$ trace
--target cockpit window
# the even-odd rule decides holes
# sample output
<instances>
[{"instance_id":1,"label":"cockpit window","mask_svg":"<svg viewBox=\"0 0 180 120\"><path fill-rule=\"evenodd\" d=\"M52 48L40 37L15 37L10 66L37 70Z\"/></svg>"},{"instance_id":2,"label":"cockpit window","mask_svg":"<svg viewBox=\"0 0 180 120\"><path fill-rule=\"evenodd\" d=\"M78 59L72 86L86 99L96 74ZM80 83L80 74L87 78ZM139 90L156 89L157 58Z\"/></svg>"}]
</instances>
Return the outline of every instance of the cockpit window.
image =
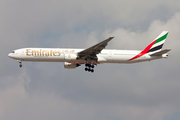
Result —
<instances>
[{"instance_id":1,"label":"cockpit window","mask_svg":"<svg viewBox=\"0 0 180 120\"><path fill-rule=\"evenodd\" d=\"M12 53L15 53L15 51L12 51Z\"/></svg>"}]
</instances>

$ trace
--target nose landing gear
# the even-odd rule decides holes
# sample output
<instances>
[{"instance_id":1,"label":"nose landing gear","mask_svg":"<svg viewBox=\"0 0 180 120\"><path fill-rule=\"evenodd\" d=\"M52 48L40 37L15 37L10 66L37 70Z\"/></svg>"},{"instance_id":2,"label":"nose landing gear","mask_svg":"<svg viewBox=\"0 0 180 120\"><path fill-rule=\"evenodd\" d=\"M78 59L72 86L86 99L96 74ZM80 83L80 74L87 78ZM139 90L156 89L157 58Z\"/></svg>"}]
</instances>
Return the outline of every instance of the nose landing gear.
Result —
<instances>
[{"instance_id":1,"label":"nose landing gear","mask_svg":"<svg viewBox=\"0 0 180 120\"><path fill-rule=\"evenodd\" d=\"M94 70L93 67L94 69L94 65L92 64L85 64L86 68L85 67L85 71L92 72L93 74Z\"/></svg>"},{"instance_id":2,"label":"nose landing gear","mask_svg":"<svg viewBox=\"0 0 180 120\"><path fill-rule=\"evenodd\" d=\"M22 67L22 61L21 60L17 60L18 63L19 61L19 67Z\"/></svg>"}]
</instances>

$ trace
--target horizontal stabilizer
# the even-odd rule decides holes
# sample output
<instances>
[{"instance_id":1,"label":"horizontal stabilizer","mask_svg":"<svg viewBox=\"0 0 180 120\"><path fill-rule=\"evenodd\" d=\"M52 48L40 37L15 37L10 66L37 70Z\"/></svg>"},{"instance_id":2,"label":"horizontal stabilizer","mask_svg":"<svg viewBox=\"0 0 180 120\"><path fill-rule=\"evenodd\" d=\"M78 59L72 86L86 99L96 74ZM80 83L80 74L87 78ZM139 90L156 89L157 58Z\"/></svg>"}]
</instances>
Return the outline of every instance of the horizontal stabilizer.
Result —
<instances>
[{"instance_id":1,"label":"horizontal stabilizer","mask_svg":"<svg viewBox=\"0 0 180 120\"><path fill-rule=\"evenodd\" d=\"M162 50L158 52L152 54L149 56L160 56L170 51L172 49L164 49L166 50Z\"/></svg>"}]
</instances>

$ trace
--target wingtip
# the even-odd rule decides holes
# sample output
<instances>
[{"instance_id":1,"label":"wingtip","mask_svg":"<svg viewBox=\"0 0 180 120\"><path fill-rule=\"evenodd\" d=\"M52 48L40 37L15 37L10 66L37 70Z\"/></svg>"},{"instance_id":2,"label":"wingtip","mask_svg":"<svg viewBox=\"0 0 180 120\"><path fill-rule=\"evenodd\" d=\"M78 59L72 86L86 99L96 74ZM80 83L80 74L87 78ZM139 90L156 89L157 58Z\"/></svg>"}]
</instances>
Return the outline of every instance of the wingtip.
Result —
<instances>
[{"instance_id":1,"label":"wingtip","mask_svg":"<svg viewBox=\"0 0 180 120\"><path fill-rule=\"evenodd\" d=\"M109 37L109 39L113 39L115 37Z\"/></svg>"}]
</instances>

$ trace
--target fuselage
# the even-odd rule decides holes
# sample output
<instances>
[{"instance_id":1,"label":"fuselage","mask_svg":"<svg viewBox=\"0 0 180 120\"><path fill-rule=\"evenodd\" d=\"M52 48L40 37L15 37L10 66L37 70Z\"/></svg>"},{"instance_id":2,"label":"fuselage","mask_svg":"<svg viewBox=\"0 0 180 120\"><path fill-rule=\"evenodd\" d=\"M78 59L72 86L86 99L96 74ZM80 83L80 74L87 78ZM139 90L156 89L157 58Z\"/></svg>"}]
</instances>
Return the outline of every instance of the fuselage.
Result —
<instances>
[{"instance_id":1,"label":"fuselage","mask_svg":"<svg viewBox=\"0 0 180 120\"><path fill-rule=\"evenodd\" d=\"M77 59L77 53L85 49L76 49L58 48L21 48L23 49L18 49L13 51L13 52L8 54L8 56L14 59L22 61L28 61L47 62L64 62L75 63L84 64L88 62L85 60ZM151 56L147 54L144 55L134 60L130 61L129 60L141 52L142 51L134 50L123 50L107 49L103 49L98 55L97 53L97 58L98 58L96 62L92 62L92 64L111 63L134 63L139 62L148 61L161 58L164 56Z\"/></svg>"},{"instance_id":2,"label":"fuselage","mask_svg":"<svg viewBox=\"0 0 180 120\"><path fill-rule=\"evenodd\" d=\"M81 66L81 64L85 64L85 71L92 72L94 72L94 65L105 63L125 63L125 64L149 61L162 58L167 58L168 55L166 53L170 51L172 49L169 49L161 50L162 47L168 34L168 31L164 31L154 40L143 50L142 51L138 50L125 50L105 49L106 45L107 46L109 41L110 41L115 37L109 37L109 38L90 47L86 49L78 49L68 48L70 49L64 48L25 48L14 50L13 52L8 54L9 57L14 59L18 61L19 63L19 67L22 67L22 61L27 61L48 62L64 62L64 68L69 69L74 69L77 67Z\"/></svg>"}]
</instances>

